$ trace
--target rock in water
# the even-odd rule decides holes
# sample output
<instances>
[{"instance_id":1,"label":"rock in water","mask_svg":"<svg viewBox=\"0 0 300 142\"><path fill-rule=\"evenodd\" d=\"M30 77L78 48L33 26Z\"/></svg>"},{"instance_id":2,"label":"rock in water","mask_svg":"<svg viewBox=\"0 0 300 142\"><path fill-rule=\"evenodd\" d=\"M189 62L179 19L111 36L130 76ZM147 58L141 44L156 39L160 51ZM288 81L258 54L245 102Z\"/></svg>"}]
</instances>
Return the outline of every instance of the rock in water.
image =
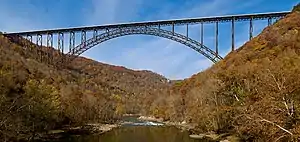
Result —
<instances>
[{"instance_id":1,"label":"rock in water","mask_svg":"<svg viewBox=\"0 0 300 142\"><path fill-rule=\"evenodd\" d=\"M204 139L205 135L203 134L198 134L200 135L192 134L194 135L190 135L189 134L190 138L197 139Z\"/></svg>"}]
</instances>

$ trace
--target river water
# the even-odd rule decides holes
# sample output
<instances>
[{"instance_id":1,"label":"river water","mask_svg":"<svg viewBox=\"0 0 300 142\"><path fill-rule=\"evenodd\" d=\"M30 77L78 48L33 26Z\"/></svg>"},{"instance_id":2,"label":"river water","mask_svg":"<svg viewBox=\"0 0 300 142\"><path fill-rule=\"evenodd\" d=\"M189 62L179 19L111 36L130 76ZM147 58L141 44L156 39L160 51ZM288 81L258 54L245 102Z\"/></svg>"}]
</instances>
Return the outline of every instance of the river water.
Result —
<instances>
[{"instance_id":1,"label":"river water","mask_svg":"<svg viewBox=\"0 0 300 142\"><path fill-rule=\"evenodd\" d=\"M69 136L63 139L56 141L57 142L201 142L198 140L192 139L189 137L189 133L186 131L182 131L174 127L168 126L164 126L163 124L154 122L146 121L140 121L133 117L126 117L128 118L124 118L124 123L121 127L113 129L113 130L100 135L87 135L73 136Z\"/></svg>"}]
</instances>

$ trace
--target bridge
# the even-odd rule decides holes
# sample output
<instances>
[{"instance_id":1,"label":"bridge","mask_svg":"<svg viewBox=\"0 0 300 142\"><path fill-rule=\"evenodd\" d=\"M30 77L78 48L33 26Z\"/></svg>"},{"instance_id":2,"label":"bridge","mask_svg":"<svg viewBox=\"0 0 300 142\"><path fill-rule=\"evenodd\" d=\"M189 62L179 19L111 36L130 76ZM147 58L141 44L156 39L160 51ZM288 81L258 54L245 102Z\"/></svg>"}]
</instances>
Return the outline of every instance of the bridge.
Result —
<instances>
[{"instance_id":1,"label":"bridge","mask_svg":"<svg viewBox=\"0 0 300 142\"><path fill-rule=\"evenodd\" d=\"M204 56L215 63L223 59L219 54L219 24L231 22L231 37L228 38L231 40L231 50L235 51L235 22L249 22L249 40L253 39L253 20L268 20L268 26L272 24L272 20L277 20L285 16L291 12L287 11L282 12L258 13L252 14L232 15L220 16L206 17L183 19L164 20L156 21L137 22L129 23L124 23L94 26L53 29L8 33L4 33L5 36L21 44L26 48L30 49L34 48L41 61L45 61L48 63L53 63L51 54L54 54L52 49L52 53L42 51L40 47L54 48L54 37L57 37L57 51L58 51L63 63L69 63L77 57L86 51L99 44L114 38L130 35L139 34L156 36L172 40L187 46ZM210 48L204 45L204 26L210 24L215 24L215 48ZM200 36L199 40L193 39L189 37L189 25L199 25ZM186 26L186 34L181 34L175 31L175 26ZM65 37L68 37L68 47L67 51L64 51L64 43ZM80 43L76 43L76 37L80 36ZM92 34L91 38L87 39L87 34ZM171 30L163 29L166 27L171 27ZM46 45L42 43L46 39ZM35 43L32 39L36 39Z\"/></svg>"}]
</instances>

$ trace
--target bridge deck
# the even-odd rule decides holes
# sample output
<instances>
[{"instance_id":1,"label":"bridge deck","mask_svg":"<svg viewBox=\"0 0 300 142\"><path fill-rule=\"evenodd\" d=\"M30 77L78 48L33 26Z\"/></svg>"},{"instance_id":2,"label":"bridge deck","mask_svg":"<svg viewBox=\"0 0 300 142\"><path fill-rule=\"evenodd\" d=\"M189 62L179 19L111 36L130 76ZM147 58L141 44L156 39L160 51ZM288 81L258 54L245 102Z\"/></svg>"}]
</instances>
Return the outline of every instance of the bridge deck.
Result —
<instances>
[{"instance_id":1,"label":"bridge deck","mask_svg":"<svg viewBox=\"0 0 300 142\"><path fill-rule=\"evenodd\" d=\"M83 31L100 30L126 27L149 26L166 26L174 24L175 25L191 24L204 23L225 22L233 21L231 20L233 19L236 21L246 21L251 19L254 20L261 20L271 18L279 18L284 16L290 13L290 11L285 11L281 12L262 13L248 14L236 15L216 16L207 17L193 18L179 19L163 20L153 21L137 22L127 23L111 24L96 26L76 27L69 28L55 29L42 30L32 31L19 32L9 33L3 33L6 35L14 35L41 34L54 33L63 32L80 31L85 30Z\"/></svg>"}]
</instances>

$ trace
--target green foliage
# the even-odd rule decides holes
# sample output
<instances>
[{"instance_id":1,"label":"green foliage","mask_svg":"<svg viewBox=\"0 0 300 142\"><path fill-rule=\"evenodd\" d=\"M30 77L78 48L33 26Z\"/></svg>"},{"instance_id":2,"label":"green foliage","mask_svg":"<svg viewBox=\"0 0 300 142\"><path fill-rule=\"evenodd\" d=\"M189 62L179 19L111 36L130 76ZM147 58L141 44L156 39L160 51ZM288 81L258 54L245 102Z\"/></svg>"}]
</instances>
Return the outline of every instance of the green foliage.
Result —
<instances>
[{"instance_id":1,"label":"green foliage","mask_svg":"<svg viewBox=\"0 0 300 142\"><path fill-rule=\"evenodd\" d=\"M180 86L184 83L180 81L176 81L174 84L174 86Z\"/></svg>"},{"instance_id":2,"label":"green foliage","mask_svg":"<svg viewBox=\"0 0 300 142\"><path fill-rule=\"evenodd\" d=\"M4 73L5 72L9 72L9 70L3 71L1 68L1 79L6 80L5 82L1 80L0 84L3 88L0 89L0 98L1 96L0 106L2 114L0 116L0 123L3 123L0 127L2 131L0 131L0 137L5 139L10 138L17 138L28 139L30 135L38 131L43 131L55 127L57 121L59 121L59 104L56 104L57 100L57 95L51 86L46 85L43 81L39 82L35 80L28 80L23 87L18 85L16 87L16 79L12 77L14 74Z\"/></svg>"},{"instance_id":3,"label":"green foliage","mask_svg":"<svg viewBox=\"0 0 300 142\"><path fill-rule=\"evenodd\" d=\"M34 122L35 124L34 129L38 128L40 131L48 128L44 128L47 127L51 128L51 124L51 122L53 126L57 120L58 121L59 120L60 106L59 95L57 91L53 86L45 84L44 80L39 81L33 80L28 80L25 86L24 87L25 94L23 95L25 104L23 105L28 107L28 114L32 114L32 116L28 119L28 123Z\"/></svg>"}]
</instances>

